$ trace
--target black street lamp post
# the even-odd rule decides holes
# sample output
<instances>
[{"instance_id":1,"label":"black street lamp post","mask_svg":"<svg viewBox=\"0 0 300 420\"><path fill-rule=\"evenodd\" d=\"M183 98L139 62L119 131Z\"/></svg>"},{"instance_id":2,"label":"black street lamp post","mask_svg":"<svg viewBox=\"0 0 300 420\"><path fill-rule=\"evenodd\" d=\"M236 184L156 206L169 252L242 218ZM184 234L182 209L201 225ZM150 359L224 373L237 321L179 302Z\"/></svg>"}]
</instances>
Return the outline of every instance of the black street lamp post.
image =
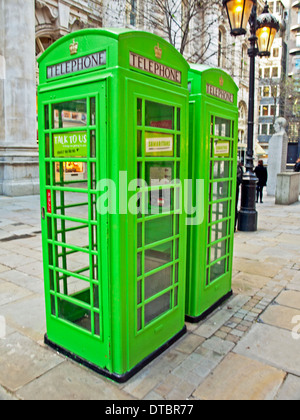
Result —
<instances>
[{"instance_id":1,"label":"black street lamp post","mask_svg":"<svg viewBox=\"0 0 300 420\"><path fill-rule=\"evenodd\" d=\"M254 170L254 123L255 101L255 66L256 56L270 56L271 49L276 33L279 29L279 24L276 18L269 13L269 7L267 1L262 15L257 18L257 0L223 0L223 4L227 11L231 29L232 36L246 35L246 30L247 22L249 22L251 35L249 39L250 45L248 52L250 59L249 101L248 126L247 152L246 163L246 171L243 177L241 201L241 207L238 219L238 230L246 232L253 232L257 230L258 215L256 209L256 189L257 179Z\"/></svg>"}]
</instances>

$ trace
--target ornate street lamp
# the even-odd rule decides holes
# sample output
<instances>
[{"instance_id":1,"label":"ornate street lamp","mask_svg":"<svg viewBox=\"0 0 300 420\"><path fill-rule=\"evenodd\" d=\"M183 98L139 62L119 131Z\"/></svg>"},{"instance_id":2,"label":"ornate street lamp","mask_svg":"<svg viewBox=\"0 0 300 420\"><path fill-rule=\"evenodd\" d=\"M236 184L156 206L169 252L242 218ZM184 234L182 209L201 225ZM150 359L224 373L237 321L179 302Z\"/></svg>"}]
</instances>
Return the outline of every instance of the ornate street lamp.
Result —
<instances>
[{"instance_id":1,"label":"ornate street lamp","mask_svg":"<svg viewBox=\"0 0 300 420\"><path fill-rule=\"evenodd\" d=\"M245 35L247 32L247 25L249 20L253 5L255 4L255 0L223 0L223 4L227 11L228 16L231 29L231 34L234 36Z\"/></svg>"},{"instance_id":2,"label":"ornate street lamp","mask_svg":"<svg viewBox=\"0 0 300 420\"><path fill-rule=\"evenodd\" d=\"M259 51L259 56L264 57L270 57L271 53L271 48L273 44L276 34L279 31L280 27L278 20L269 12L269 6L266 1L265 7L262 14L257 18L257 28L256 33L258 40L257 42Z\"/></svg>"},{"instance_id":3,"label":"ornate street lamp","mask_svg":"<svg viewBox=\"0 0 300 420\"><path fill-rule=\"evenodd\" d=\"M249 39L250 45L248 52L250 59L249 103L247 152L246 157L246 172L243 177L241 204L238 221L238 230L246 232L252 232L257 231L256 190L257 179L254 171L254 126L255 92L255 59L257 55L264 56L269 56L272 45L276 34L279 29L279 23L276 18L269 13L269 7L267 1L263 14L257 19L257 0L223 0L223 4L227 11L232 35L237 36L246 34L247 23L249 22L251 35Z\"/></svg>"}]
</instances>

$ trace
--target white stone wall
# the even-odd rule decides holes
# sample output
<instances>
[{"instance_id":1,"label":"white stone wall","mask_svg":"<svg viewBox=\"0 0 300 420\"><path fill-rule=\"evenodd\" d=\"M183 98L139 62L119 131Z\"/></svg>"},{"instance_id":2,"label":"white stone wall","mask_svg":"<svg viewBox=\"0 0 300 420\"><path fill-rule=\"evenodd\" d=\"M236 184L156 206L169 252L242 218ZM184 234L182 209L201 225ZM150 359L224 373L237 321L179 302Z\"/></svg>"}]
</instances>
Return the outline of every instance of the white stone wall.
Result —
<instances>
[{"instance_id":1,"label":"white stone wall","mask_svg":"<svg viewBox=\"0 0 300 420\"><path fill-rule=\"evenodd\" d=\"M34 27L34 0L0 0L0 52L1 60L0 95L0 194L15 195L23 195L35 193L38 187L38 158L36 138L35 52L34 47L35 34Z\"/></svg>"}]
</instances>

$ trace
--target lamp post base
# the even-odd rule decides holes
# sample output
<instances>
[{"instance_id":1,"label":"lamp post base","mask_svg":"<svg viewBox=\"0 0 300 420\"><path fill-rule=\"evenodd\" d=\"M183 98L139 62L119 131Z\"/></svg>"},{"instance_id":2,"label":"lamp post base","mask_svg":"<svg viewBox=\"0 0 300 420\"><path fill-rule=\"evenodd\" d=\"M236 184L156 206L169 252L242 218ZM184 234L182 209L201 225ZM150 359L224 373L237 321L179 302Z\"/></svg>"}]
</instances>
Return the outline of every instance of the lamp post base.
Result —
<instances>
[{"instance_id":1,"label":"lamp post base","mask_svg":"<svg viewBox=\"0 0 300 420\"><path fill-rule=\"evenodd\" d=\"M238 230L244 232L256 232L258 223L258 214L256 210L256 192L257 178L253 172L248 171L248 172L244 174L242 186L241 207L238 217Z\"/></svg>"},{"instance_id":2,"label":"lamp post base","mask_svg":"<svg viewBox=\"0 0 300 420\"><path fill-rule=\"evenodd\" d=\"M256 232L257 230L258 219L258 215L256 211L240 211L238 221L238 230L242 232Z\"/></svg>"}]
</instances>

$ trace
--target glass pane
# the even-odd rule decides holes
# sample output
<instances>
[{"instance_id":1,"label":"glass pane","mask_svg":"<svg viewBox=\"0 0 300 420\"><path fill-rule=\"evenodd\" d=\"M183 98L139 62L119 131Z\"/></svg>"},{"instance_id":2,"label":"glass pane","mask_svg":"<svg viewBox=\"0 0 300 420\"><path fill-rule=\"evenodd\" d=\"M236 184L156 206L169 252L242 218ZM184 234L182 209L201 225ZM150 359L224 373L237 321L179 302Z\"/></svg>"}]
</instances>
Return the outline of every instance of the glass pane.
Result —
<instances>
[{"instance_id":1,"label":"glass pane","mask_svg":"<svg viewBox=\"0 0 300 420\"><path fill-rule=\"evenodd\" d=\"M225 274L226 270L226 259L224 259L220 261L212 266L210 270L210 282L212 282L216 280L220 277Z\"/></svg>"},{"instance_id":2,"label":"glass pane","mask_svg":"<svg viewBox=\"0 0 300 420\"><path fill-rule=\"evenodd\" d=\"M90 125L95 125L96 123L96 98L94 97L90 99Z\"/></svg>"},{"instance_id":3,"label":"glass pane","mask_svg":"<svg viewBox=\"0 0 300 420\"><path fill-rule=\"evenodd\" d=\"M143 100L139 99L137 101L137 125L140 126L142 125L142 101Z\"/></svg>"},{"instance_id":4,"label":"glass pane","mask_svg":"<svg viewBox=\"0 0 300 420\"><path fill-rule=\"evenodd\" d=\"M138 248L142 247L142 229L143 225L142 223L138 223L137 228L137 244Z\"/></svg>"},{"instance_id":5,"label":"glass pane","mask_svg":"<svg viewBox=\"0 0 300 420\"><path fill-rule=\"evenodd\" d=\"M50 157L50 147L49 134L45 134L45 155L46 159L48 157ZM46 174L50 175L49 173Z\"/></svg>"},{"instance_id":6,"label":"glass pane","mask_svg":"<svg viewBox=\"0 0 300 420\"><path fill-rule=\"evenodd\" d=\"M70 322L87 331L91 332L91 312L81 307L69 302L65 301L62 299L58 298L58 315L60 318Z\"/></svg>"},{"instance_id":7,"label":"glass pane","mask_svg":"<svg viewBox=\"0 0 300 420\"><path fill-rule=\"evenodd\" d=\"M46 105L44 111L45 109L45 130L48 130L50 128L49 125L49 105Z\"/></svg>"},{"instance_id":8,"label":"glass pane","mask_svg":"<svg viewBox=\"0 0 300 420\"><path fill-rule=\"evenodd\" d=\"M87 108L86 99L81 99L83 100L79 100L61 103L55 104L53 106L53 128L70 128L83 127L87 125Z\"/></svg>"},{"instance_id":9,"label":"glass pane","mask_svg":"<svg viewBox=\"0 0 300 420\"><path fill-rule=\"evenodd\" d=\"M228 178L229 177L230 169L230 162L226 162L222 161L223 162L215 162L211 164L214 165L214 179Z\"/></svg>"},{"instance_id":10,"label":"glass pane","mask_svg":"<svg viewBox=\"0 0 300 420\"><path fill-rule=\"evenodd\" d=\"M178 107L177 112L177 130L180 131L181 127L181 111Z\"/></svg>"},{"instance_id":11,"label":"glass pane","mask_svg":"<svg viewBox=\"0 0 300 420\"><path fill-rule=\"evenodd\" d=\"M214 242L222 238L227 236L227 221L224 221L224 222L213 225L210 227L211 235L211 242Z\"/></svg>"},{"instance_id":12,"label":"glass pane","mask_svg":"<svg viewBox=\"0 0 300 420\"><path fill-rule=\"evenodd\" d=\"M156 318L163 314L171 309L170 300L171 302L171 292L168 292L151 302L146 305L145 306L145 325L147 325Z\"/></svg>"},{"instance_id":13,"label":"glass pane","mask_svg":"<svg viewBox=\"0 0 300 420\"><path fill-rule=\"evenodd\" d=\"M142 281L139 281L137 285L137 304L140 304L142 301Z\"/></svg>"},{"instance_id":14,"label":"glass pane","mask_svg":"<svg viewBox=\"0 0 300 420\"><path fill-rule=\"evenodd\" d=\"M163 291L163 290L168 288L172 284L173 276L173 267L171 266L150 276L145 278L145 299L148 299Z\"/></svg>"},{"instance_id":15,"label":"glass pane","mask_svg":"<svg viewBox=\"0 0 300 420\"><path fill-rule=\"evenodd\" d=\"M161 190L157 190L149 192L149 201L150 205L149 214L152 215L164 213L169 213L174 209L173 205L174 201L174 190L172 189L165 189Z\"/></svg>"},{"instance_id":16,"label":"glass pane","mask_svg":"<svg viewBox=\"0 0 300 420\"><path fill-rule=\"evenodd\" d=\"M210 256L210 261L211 263L226 255L227 253L227 241L223 241L221 242L216 244L211 247Z\"/></svg>"},{"instance_id":17,"label":"glass pane","mask_svg":"<svg viewBox=\"0 0 300 420\"><path fill-rule=\"evenodd\" d=\"M139 308L137 314L137 329L139 332L142 328L142 310L143 309Z\"/></svg>"},{"instance_id":18,"label":"glass pane","mask_svg":"<svg viewBox=\"0 0 300 420\"><path fill-rule=\"evenodd\" d=\"M212 206L212 222L222 219L227 218L229 215L230 207L230 203L229 201L225 201L225 202L218 203L214 203Z\"/></svg>"},{"instance_id":19,"label":"glass pane","mask_svg":"<svg viewBox=\"0 0 300 420\"><path fill-rule=\"evenodd\" d=\"M229 182L220 182L218 183L214 182L210 187L211 191L210 192L210 201L216 201L225 198L229 197Z\"/></svg>"},{"instance_id":20,"label":"glass pane","mask_svg":"<svg viewBox=\"0 0 300 420\"><path fill-rule=\"evenodd\" d=\"M146 120L145 125L151 127L156 127L173 130L174 128L174 107L163 105L162 104L148 101L146 101Z\"/></svg>"},{"instance_id":21,"label":"glass pane","mask_svg":"<svg viewBox=\"0 0 300 420\"><path fill-rule=\"evenodd\" d=\"M137 276L140 277L142 273L141 260L142 262L142 253L138 253L137 258Z\"/></svg>"},{"instance_id":22,"label":"glass pane","mask_svg":"<svg viewBox=\"0 0 300 420\"><path fill-rule=\"evenodd\" d=\"M145 251L145 273L146 273L162 266L166 264L171 262L173 259L173 241L160 246L149 249Z\"/></svg>"},{"instance_id":23,"label":"glass pane","mask_svg":"<svg viewBox=\"0 0 300 420\"><path fill-rule=\"evenodd\" d=\"M146 163L145 167L146 181L149 187L158 186L162 186L169 185L173 181L174 167L174 163Z\"/></svg>"},{"instance_id":24,"label":"glass pane","mask_svg":"<svg viewBox=\"0 0 300 420\"><path fill-rule=\"evenodd\" d=\"M174 290L174 307L177 307L178 305L178 288L177 286Z\"/></svg>"},{"instance_id":25,"label":"glass pane","mask_svg":"<svg viewBox=\"0 0 300 420\"><path fill-rule=\"evenodd\" d=\"M215 134L216 136L227 137L231 137L231 121L226 119L221 119L223 118L216 117L215 122Z\"/></svg>"},{"instance_id":26,"label":"glass pane","mask_svg":"<svg viewBox=\"0 0 300 420\"><path fill-rule=\"evenodd\" d=\"M142 133L143 132L139 131L137 133L137 157L142 157Z\"/></svg>"},{"instance_id":27,"label":"glass pane","mask_svg":"<svg viewBox=\"0 0 300 420\"><path fill-rule=\"evenodd\" d=\"M96 130L95 132L94 130L90 132L90 157L96 157Z\"/></svg>"},{"instance_id":28,"label":"glass pane","mask_svg":"<svg viewBox=\"0 0 300 420\"><path fill-rule=\"evenodd\" d=\"M145 244L147 245L169 238L173 236L173 216L167 216L147 221L145 224Z\"/></svg>"}]
</instances>

